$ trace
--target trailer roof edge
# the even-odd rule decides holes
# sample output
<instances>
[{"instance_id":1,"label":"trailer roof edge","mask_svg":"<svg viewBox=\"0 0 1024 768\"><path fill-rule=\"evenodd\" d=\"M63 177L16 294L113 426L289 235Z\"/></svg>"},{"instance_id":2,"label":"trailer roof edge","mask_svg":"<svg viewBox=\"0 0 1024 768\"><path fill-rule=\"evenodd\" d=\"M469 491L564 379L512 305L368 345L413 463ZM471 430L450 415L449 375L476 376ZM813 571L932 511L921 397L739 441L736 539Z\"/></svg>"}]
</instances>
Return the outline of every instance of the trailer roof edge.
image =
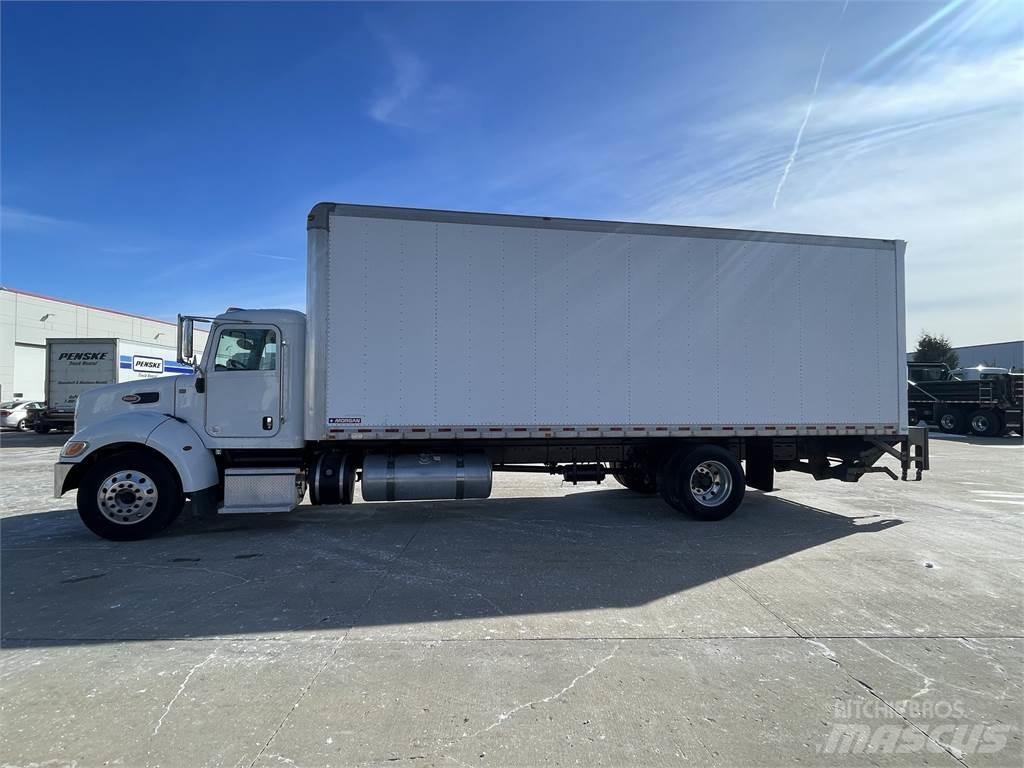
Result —
<instances>
[{"instance_id":1,"label":"trailer roof edge","mask_svg":"<svg viewBox=\"0 0 1024 768\"><path fill-rule=\"evenodd\" d=\"M495 213L321 202L313 207L308 217L307 229L328 229L330 216L338 216L481 225L540 228L562 230L723 239L794 244L811 244L872 249L894 249L901 240L707 227L698 227L674 224L633 222Z\"/></svg>"}]
</instances>

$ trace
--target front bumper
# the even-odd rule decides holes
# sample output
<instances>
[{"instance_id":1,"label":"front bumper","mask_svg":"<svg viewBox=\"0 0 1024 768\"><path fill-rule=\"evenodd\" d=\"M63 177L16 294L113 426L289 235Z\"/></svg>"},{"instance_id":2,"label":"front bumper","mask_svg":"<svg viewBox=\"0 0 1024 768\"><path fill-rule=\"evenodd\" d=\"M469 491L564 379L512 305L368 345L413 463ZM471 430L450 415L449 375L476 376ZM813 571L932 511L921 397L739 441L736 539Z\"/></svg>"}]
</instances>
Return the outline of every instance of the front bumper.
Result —
<instances>
[{"instance_id":1,"label":"front bumper","mask_svg":"<svg viewBox=\"0 0 1024 768\"><path fill-rule=\"evenodd\" d=\"M66 480L73 467L77 466L72 463L61 463L59 462L54 464L54 497L59 498L63 495Z\"/></svg>"}]
</instances>

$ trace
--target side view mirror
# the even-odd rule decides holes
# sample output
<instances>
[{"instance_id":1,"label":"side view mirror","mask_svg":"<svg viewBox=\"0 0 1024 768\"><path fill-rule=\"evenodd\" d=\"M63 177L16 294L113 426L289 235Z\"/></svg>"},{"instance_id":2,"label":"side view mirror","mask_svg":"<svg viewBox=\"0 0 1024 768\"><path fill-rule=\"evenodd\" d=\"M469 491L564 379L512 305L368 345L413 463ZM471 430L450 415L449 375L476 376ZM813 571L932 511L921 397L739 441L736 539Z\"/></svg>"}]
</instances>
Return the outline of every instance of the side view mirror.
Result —
<instances>
[{"instance_id":1,"label":"side view mirror","mask_svg":"<svg viewBox=\"0 0 1024 768\"><path fill-rule=\"evenodd\" d=\"M184 363L191 363L194 357L193 341L194 321L190 318L184 318L179 315L178 354L178 361Z\"/></svg>"},{"instance_id":2,"label":"side view mirror","mask_svg":"<svg viewBox=\"0 0 1024 768\"><path fill-rule=\"evenodd\" d=\"M181 315L177 316L177 358L179 362L195 367L197 363L194 335L196 322L203 324L210 324L214 319L210 317ZM200 327L200 333L205 332L205 327Z\"/></svg>"}]
</instances>

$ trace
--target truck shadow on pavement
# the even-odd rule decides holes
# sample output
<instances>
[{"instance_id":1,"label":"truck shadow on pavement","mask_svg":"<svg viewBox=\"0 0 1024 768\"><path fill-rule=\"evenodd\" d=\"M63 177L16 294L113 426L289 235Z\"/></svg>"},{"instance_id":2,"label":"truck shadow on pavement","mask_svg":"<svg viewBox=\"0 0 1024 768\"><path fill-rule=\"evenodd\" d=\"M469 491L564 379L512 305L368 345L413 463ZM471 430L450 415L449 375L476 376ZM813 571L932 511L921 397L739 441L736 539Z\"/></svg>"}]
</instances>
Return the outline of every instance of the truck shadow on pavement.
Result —
<instances>
[{"instance_id":1,"label":"truck shadow on pavement","mask_svg":"<svg viewBox=\"0 0 1024 768\"><path fill-rule=\"evenodd\" d=\"M3 644L7 648L205 637L244 634L266 637L297 632L341 635L351 630L384 637L515 636L529 620L535 632L577 633L584 623L594 635L626 632L686 634L689 625L727 599L749 599L730 578L751 568L850 537L876 533L901 524L898 519L846 517L752 491L738 513L720 523L701 523L680 516L657 499L622 490L595 490L562 496L423 503L358 504L346 507L306 507L282 517L239 516L177 523L165 535L148 541L120 544L99 540L82 527L73 509L7 517L2 520ZM754 627L757 617L743 616Z\"/></svg>"}]
</instances>

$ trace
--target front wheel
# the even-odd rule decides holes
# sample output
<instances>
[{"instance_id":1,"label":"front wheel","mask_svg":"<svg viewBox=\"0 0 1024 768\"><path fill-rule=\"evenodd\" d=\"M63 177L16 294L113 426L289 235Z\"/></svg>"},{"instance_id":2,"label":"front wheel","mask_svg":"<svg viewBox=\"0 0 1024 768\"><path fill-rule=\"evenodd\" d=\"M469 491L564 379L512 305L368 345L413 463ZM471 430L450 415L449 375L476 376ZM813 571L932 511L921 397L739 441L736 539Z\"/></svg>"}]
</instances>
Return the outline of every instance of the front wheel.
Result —
<instances>
[{"instance_id":1,"label":"front wheel","mask_svg":"<svg viewBox=\"0 0 1024 768\"><path fill-rule=\"evenodd\" d=\"M981 409L972 413L969 421L971 432L976 435L988 437L997 437L1003 432L1003 425L999 414L993 411Z\"/></svg>"},{"instance_id":2,"label":"front wheel","mask_svg":"<svg viewBox=\"0 0 1024 768\"><path fill-rule=\"evenodd\" d=\"M178 480L171 468L158 458L140 452L125 452L101 458L86 470L79 486L77 498L77 508L83 522L92 532L103 538L116 541L127 541L144 539L164 529L177 517L183 507L184 499Z\"/></svg>"},{"instance_id":3,"label":"front wheel","mask_svg":"<svg viewBox=\"0 0 1024 768\"><path fill-rule=\"evenodd\" d=\"M690 450L682 449L668 459L659 476L659 491L666 502L674 508L700 520L720 520L732 514L739 506L745 496L745 477L740 463L732 452L715 445L702 445Z\"/></svg>"},{"instance_id":4,"label":"front wheel","mask_svg":"<svg viewBox=\"0 0 1024 768\"><path fill-rule=\"evenodd\" d=\"M33 429L37 434L44 435L49 434L50 430L50 427L44 424L36 424Z\"/></svg>"}]
</instances>

